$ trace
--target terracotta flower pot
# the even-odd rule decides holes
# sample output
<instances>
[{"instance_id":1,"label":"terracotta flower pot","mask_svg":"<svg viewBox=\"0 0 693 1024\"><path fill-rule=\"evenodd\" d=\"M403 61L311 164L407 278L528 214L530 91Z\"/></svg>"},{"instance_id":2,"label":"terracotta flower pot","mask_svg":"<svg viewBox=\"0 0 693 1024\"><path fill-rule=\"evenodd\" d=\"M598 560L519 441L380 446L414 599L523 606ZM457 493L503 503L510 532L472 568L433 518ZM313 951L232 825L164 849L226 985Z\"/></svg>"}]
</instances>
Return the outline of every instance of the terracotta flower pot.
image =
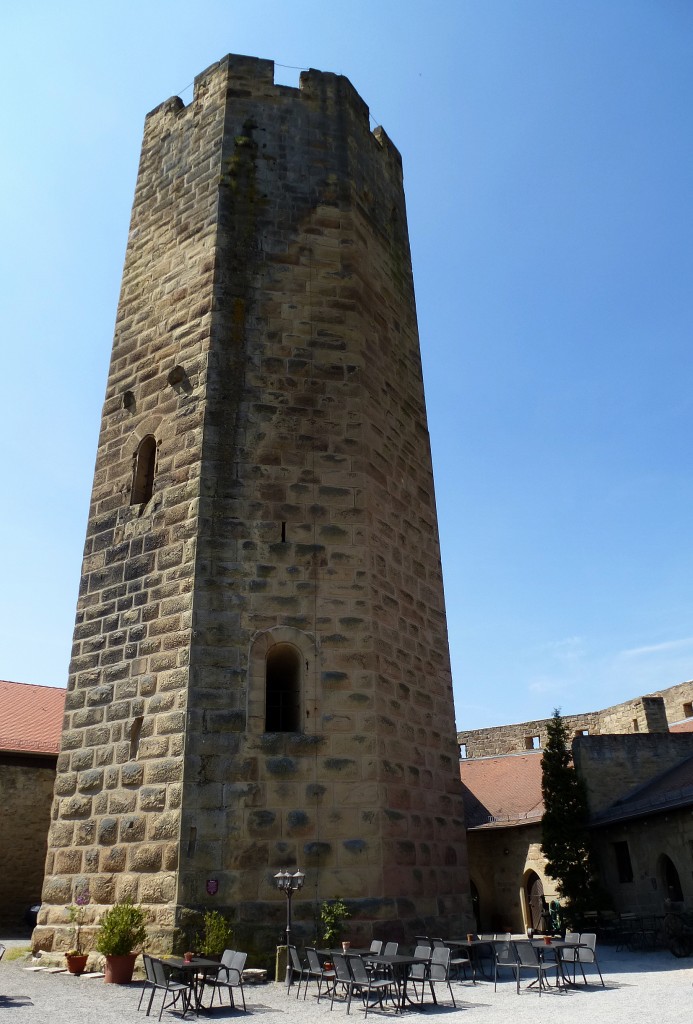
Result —
<instances>
[{"instance_id":1,"label":"terracotta flower pot","mask_svg":"<svg viewBox=\"0 0 693 1024\"><path fill-rule=\"evenodd\" d=\"M131 983L137 954L132 953L125 955L106 955L105 979L105 983L124 984Z\"/></svg>"},{"instance_id":2,"label":"terracotta flower pot","mask_svg":"<svg viewBox=\"0 0 693 1024\"><path fill-rule=\"evenodd\" d=\"M83 973L86 967L88 956L87 954L71 954L66 956L67 967L69 972L74 975L79 976Z\"/></svg>"}]
</instances>

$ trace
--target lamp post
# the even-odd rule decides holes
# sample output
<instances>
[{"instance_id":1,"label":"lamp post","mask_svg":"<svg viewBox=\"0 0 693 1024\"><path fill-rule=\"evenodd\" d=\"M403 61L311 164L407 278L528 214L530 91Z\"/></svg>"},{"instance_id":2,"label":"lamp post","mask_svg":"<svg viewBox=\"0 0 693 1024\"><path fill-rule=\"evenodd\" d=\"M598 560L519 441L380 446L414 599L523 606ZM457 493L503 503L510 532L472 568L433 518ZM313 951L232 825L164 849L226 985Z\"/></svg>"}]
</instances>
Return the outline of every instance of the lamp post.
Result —
<instances>
[{"instance_id":1,"label":"lamp post","mask_svg":"<svg viewBox=\"0 0 693 1024\"><path fill-rule=\"evenodd\" d=\"M302 888L305 878L305 873L298 869L292 874L288 869L281 869L274 877L279 890L285 893L287 900L287 914L286 935L287 957L287 984L290 974L290 966L289 947L291 943L291 903L293 895Z\"/></svg>"}]
</instances>

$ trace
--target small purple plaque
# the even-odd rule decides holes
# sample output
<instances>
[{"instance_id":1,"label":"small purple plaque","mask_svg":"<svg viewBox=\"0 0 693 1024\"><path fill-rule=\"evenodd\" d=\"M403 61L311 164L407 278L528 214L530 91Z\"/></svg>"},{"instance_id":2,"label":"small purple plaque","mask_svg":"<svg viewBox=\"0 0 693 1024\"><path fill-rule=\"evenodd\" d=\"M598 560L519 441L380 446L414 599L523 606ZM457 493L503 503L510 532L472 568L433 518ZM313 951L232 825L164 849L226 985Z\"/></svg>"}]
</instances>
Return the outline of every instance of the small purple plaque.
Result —
<instances>
[{"instance_id":1,"label":"small purple plaque","mask_svg":"<svg viewBox=\"0 0 693 1024\"><path fill-rule=\"evenodd\" d=\"M206 882L206 890L209 895L215 895L218 891L219 885L217 879L208 879Z\"/></svg>"}]
</instances>

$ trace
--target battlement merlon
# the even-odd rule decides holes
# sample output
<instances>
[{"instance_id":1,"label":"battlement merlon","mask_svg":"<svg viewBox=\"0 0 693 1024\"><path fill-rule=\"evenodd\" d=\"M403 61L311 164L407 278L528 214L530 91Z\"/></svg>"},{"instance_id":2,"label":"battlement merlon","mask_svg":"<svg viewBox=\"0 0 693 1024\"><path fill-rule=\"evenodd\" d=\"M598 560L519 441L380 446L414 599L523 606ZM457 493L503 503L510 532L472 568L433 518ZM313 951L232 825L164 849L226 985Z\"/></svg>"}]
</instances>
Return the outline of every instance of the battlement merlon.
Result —
<instances>
[{"instance_id":1,"label":"battlement merlon","mask_svg":"<svg viewBox=\"0 0 693 1024\"><path fill-rule=\"evenodd\" d=\"M300 73L299 88L274 84L274 61L235 54L229 54L195 77L193 99L187 107L178 96L171 97L146 114L145 131L150 134L163 121L178 117L182 112L201 107L210 93L218 95L218 76L223 76L228 98L256 100L262 98L275 98L280 95L288 97L298 95L313 103L333 99L349 106L356 122L361 121L364 129L390 158L401 167L401 155L383 128L378 125L371 133L369 122L369 109L348 78L342 75L311 69Z\"/></svg>"}]
</instances>

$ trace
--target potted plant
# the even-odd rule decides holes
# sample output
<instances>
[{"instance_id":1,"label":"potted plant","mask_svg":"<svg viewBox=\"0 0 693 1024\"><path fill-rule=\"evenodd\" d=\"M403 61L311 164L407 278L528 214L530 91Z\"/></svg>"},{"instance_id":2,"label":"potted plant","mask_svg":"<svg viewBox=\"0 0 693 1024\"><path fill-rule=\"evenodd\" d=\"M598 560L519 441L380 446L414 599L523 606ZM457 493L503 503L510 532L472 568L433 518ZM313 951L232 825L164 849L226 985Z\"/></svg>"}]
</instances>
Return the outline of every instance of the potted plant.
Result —
<instances>
[{"instance_id":1,"label":"potted plant","mask_svg":"<svg viewBox=\"0 0 693 1024\"><path fill-rule=\"evenodd\" d=\"M84 972L89 955L83 951L81 929L84 922L85 907L89 902L89 894L82 894L77 896L75 904L68 906L69 921L73 924L72 936L74 945L65 953L68 970L71 974L79 976Z\"/></svg>"},{"instance_id":2,"label":"potted plant","mask_svg":"<svg viewBox=\"0 0 693 1024\"><path fill-rule=\"evenodd\" d=\"M335 948L340 936L343 923L350 915L348 908L340 897L332 901L326 901L321 904L320 911L320 929L322 937L322 944L329 949Z\"/></svg>"},{"instance_id":3,"label":"potted plant","mask_svg":"<svg viewBox=\"0 0 693 1024\"><path fill-rule=\"evenodd\" d=\"M131 982L138 950L146 942L145 913L142 908L126 900L109 908L102 917L96 947L106 958L105 982L122 984Z\"/></svg>"},{"instance_id":4,"label":"potted plant","mask_svg":"<svg viewBox=\"0 0 693 1024\"><path fill-rule=\"evenodd\" d=\"M218 958L220 959L225 949L229 948L233 938L233 929L225 917L218 911L206 911L203 920L203 931L197 941L199 952L208 959Z\"/></svg>"}]
</instances>

